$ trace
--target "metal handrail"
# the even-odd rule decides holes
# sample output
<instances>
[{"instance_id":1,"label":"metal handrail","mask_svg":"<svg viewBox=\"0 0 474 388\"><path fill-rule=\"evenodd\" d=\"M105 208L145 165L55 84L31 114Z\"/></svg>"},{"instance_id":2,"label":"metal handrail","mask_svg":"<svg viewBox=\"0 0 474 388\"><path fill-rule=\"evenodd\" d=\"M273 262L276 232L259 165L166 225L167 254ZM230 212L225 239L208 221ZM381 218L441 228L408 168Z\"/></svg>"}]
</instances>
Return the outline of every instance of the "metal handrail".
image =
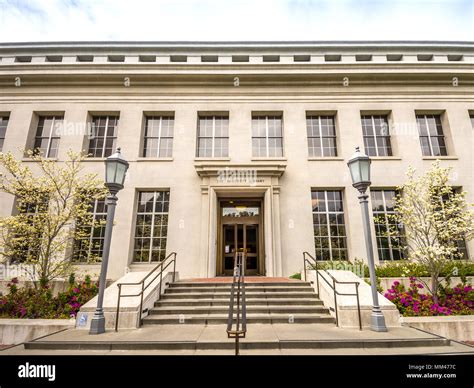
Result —
<instances>
[{"instance_id":1,"label":"metal handrail","mask_svg":"<svg viewBox=\"0 0 474 388\"><path fill-rule=\"evenodd\" d=\"M245 269L246 251L242 252L234 252L234 268L229 307L227 330L228 338L235 338L235 355L239 355L239 338L245 338L247 329L246 326L246 307L245 284ZM233 330L235 296L236 298L236 319L235 330Z\"/></svg>"},{"instance_id":2,"label":"metal handrail","mask_svg":"<svg viewBox=\"0 0 474 388\"><path fill-rule=\"evenodd\" d=\"M138 320L138 326L140 327L142 323L143 303L144 291L160 276L160 285L158 289L158 299L160 299L162 286L163 273L166 268L173 263L173 275L172 281L175 282L176 266L176 260L177 254L176 252L172 252L164 259L157 264L141 281L137 282L119 283L117 285L119 289L117 303L116 318L115 327L115 331L118 331L119 316L120 310L120 301L122 297L140 297L140 306ZM138 293L134 294L122 294L122 286L137 286L141 284L141 289ZM145 281L154 273L159 269L160 270L146 286ZM163 267L165 263L171 256L173 258Z\"/></svg>"},{"instance_id":3,"label":"metal handrail","mask_svg":"<svg viewBox=\"0 0 474 388\"><path fill-rule=\"evenodd\" d=\"M337 295L342 296L355 296L357 300L357 304L359 325L359 329L362 330L361 313L360 307L359 292L359 282L355 281L340 281L330 274L325 268L318 269L318 262L309 252L303 251L304 273L304 280L307 281L307 268L306 264L308 263L315 268L316 276L316 280L318 293L318 297L320 297L320 290L319 275L324 280L333 291L334 301L334 305L336 320L336 326L339 326L338 316L338 312ZM355 293L342 293L336 290L336 284L353 284L355 287ZM332 284L323 276L319 274L320 269L322 271L332 279ZM312 263L308 258L308 257L312 259Z\"/></svg>"}]
</instances>

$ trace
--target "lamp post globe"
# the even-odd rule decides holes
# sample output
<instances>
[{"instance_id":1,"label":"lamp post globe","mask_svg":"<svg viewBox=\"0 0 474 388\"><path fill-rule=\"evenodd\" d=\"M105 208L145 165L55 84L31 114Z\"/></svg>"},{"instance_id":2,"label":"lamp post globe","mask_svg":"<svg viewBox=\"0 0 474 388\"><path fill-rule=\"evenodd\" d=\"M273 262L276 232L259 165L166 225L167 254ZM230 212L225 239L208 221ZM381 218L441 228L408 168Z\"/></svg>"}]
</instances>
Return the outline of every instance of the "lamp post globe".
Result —
<instances>
[{"instance_id":1,"label":"lamp post globe","mask_svg":"<svg viewBox=\"0 0 474 388\"><path fill-rule=\"evenodd\" d=\"M105 318L103 310L103 302L106 284L106 278L108 266L111 239L116 205L118 199L116 195L124 186L124 183L129 164L121 155L121 149L118 147L116 152L105 160L105 184L110 193L107 197L107 214L103 250L100 277L99 275L99 290L96 310L92 319L89 334L100 334L105 332Z\"/></svg>"}]
</instances>

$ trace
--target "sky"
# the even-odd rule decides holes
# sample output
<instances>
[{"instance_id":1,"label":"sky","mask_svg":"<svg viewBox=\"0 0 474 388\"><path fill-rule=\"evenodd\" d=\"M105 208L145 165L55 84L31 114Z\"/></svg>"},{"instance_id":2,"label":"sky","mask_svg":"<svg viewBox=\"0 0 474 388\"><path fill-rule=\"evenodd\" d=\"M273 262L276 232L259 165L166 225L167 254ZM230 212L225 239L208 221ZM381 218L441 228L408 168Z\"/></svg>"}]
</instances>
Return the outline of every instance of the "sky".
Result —
<instances>
[{"instance_id":1,"label":"sky","mask_svg":"<svg viewBox=\"0 0 474 388\"><path fill-rule=\"evenodd\" d=\"M419 40L474 41L474 0L161 0L0 0L0 42L67 41L218 41L367 40Z\"/></svg>"}]
</instances>

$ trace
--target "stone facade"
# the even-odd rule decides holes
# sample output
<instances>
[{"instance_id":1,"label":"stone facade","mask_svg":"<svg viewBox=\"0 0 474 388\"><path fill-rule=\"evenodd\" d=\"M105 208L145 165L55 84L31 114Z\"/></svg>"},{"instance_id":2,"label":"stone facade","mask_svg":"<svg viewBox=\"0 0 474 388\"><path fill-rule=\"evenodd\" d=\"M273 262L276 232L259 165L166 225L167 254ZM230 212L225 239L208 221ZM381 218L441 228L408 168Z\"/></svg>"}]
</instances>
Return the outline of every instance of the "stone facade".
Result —
<instances>
[{"instance_id":1,"label":"stone facade","mask_svg":"<svg viewBox=\"0 0 474 388\"><path fill-rule=\"evenodd\" d=\"M342 194L348 258L366 259L361 213L346 163L358 145L364 147L361 114L388 115L393 156L372 157L372 188L393 188L402 183L409 165L423 173L435 159L453 168L452 183L468 192L468 202L474 202L473 156L474 136L472 117L474 110L474 46L469 43L300 43L103 43L0 44L0 116L9 116L3 148L21 158L23 148L32 146L38 119L41 115L61 114L69 125L60 137L57 160L63 162L69 149L87 151L88 141L83 131L77 130L95 115L119 115L116 143L130 164L124 189L119 193L112 242L108 278L117 279L129 271L147 271L154 263L133 263L133 249L138 196L139 191L166 189L170 191L166 252L178 252L177 269L181 278L210 277L219 274L217 259L221 252L221 226L218 220L220 198L259 198L264 212L260 226L262 248L259 260L263 260L261 275L286 276L302 271L302 251L315 252L311 190L340 190ZM228 116L228 157L197 157L197 119L203 113ZM283 122L283 157L255 157L252 151L252 115L277 115ZM159 114L172 115L174 119L172 156L160 158L143 157L145 117ZM325 157L308 156L307 115L326 115L335 117L337 156ZM447 147L447 156L423 156L416 124L416 114L434 114L440 116ZM256 172L257 179L219 179L225 170ZM12 214L15 199L0 193L0 217ZM84 170L104 174L104 158L88 158ZM97 273L100 265L80 265L81 270ZM467 243L468 252L474 252L473 241Z\"/></svg>"}]
</instances>

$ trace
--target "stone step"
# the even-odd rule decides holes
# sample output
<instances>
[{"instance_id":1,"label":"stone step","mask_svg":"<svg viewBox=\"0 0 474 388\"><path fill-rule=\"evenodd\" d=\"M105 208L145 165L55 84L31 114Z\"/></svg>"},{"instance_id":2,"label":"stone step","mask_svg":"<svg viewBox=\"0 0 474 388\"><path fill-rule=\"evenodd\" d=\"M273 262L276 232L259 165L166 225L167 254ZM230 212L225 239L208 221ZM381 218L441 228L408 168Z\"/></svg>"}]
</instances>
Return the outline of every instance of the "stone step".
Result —
<instances>
[{"instance_id":1,"label":"stone step","mask_svg":"<svg viewBox=\"0 0 474 388\"><path fill-rule=\"evenodd\" d=\"M245 288L246 292L263 292L267 293L272 292L314 292L312 288L308 287L277 286L247 286L246 284ZM225 292L231 292L231 287L223 288L225 287L172 287L165 290L167 294L184 293L206 293Z\"/></svg>"},{"instance_id":2,"label":"stone step","mask_svg":"<svg viewBox=\"0 0 474 388\"><path fill-rule=\"evenodd\" d=\"M261 292L250 292L246 292L246 299L256 299L279 298L293 299L306 298L317 298L317 294L313 292L309 292L305 291L301 292L267 292L269 293ZM230 300L230 292L221 292L199 293L169 293L165 292L162 296L163 299L168 299L172 298L181 299L223 299Z\"/></svg>"},{"instance_id":3,"label":"stone step","mask_svg":"<svg viewBox=\"0 0 474 388\"><path fill-rule=\"evenodd\" d=\"M335 320L333 317L327 314L247 314L247 324L258 323L270 324L279 323L329 323L333 324ZM143 325L160 324L226 324L228 318L227 314L213 314L198 316L187 316L183 314L160 316L150 315L142 319ZM183 317L184 321L180 322Z\"/></svg>"},{"instance_id":4,"label":"stone step","mask_svg":"<svg viewBox=\"0 0 474 388\"><path fill-rule=\"evenodd\" d=\"M309 305L314 306L321 306L324 304L321 300L314 298L298 298L300 299L293 298L289 299L281 298L273 299L269 298L265 299L258 299L246 298L247 306L265 306L282 305L282 304L290 306L296 305L305 306ZM214 306L229 306L229 299L179 299L169 298L167 299L162 299L155 302L155 307L174 306L193 306L197 307Z\"/></svg>"},{"instance_id":5,"label":"stone step","mask_svg":"<svg viewBox=\"0 0 474 388\"><path fill-rule=\"evenodd\" d=\"M179 281L174 283L169 283L170 288L179 287L205 288L207 287L230 288L232 283L226 282L184 282ZM311 282L295 281L291 281L289 282L259 282L245 283L246 287L261 286L280 286L303 287L311 287Z\"/></svg>"},{"instance_id":6,"label":"stone step","mask_svg":"<svg viewBox=\"0 0 474 388\"><path fill-rule=\"evenodd\" d=\"M450 352L450 340L441 337L439 338L393 339L373 340L365 339L297 340L274 340L250 341L246 339L240 341L240 350L265 349L274 350L283 349L287 350L292 349L379 349L398 348L402 349L417 348L429 348L442 347L446 348L446 353ZM39 340L28 342L24 344L25 349L30 350L104 350L108 351L119 350L225 350L232 351L235 347L235 341L230 339L223 341L120 341L101 340L87 341L51 341Z\"/></svg>"},{"instance_id":7,"label":"stone step","mask_svg":"<svg viewBox=\"0 0 474 388\"><path fill-rule=\"evenodd\" d=\"M302 313L317 314L329 313L327 308L320 306L298 306L276 305L274 306L247 306L247 314L298 314ZM172 315L183 314L186 316L191 315L195 316L205 314L207 315L212 314L227 314L229 309L228 306L218 306L196 307L184 307L181 306L177 307L160 307L149 309L149 315Z\"/></svg>"}]
</instances>

